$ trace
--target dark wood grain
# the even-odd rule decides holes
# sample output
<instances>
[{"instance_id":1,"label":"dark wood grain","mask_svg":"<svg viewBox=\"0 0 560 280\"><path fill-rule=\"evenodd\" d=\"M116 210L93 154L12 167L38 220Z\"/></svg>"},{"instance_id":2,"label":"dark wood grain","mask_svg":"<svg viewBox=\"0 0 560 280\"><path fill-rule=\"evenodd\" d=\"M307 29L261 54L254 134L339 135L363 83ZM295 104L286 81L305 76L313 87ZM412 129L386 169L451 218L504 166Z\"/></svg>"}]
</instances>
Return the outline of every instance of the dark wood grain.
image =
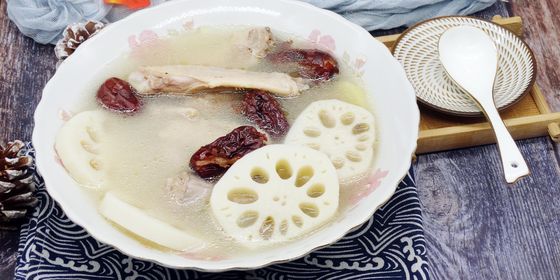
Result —
<instances>
[{"instance_id":1,"label":"dark wood grain","mask_svg":"<svg viewBox=\"0 0 560 280\"><path fill-rule=\"evenodd\" d=\"M41 90L54 72L56 63L53 53L52 46L45 46L37 44L32 40L22 35L6 15L6 1L0 1L0 135L0 142L4 143L15 139L30 140L33 127L33 113L41 95ZM19 237L19 231L0 231L0 279L12 279L17 253L17 245Z\"/></svg>"},{"instance_id":2,"label":"dark wood grain","mask_svg":"<svg viewBox=\"0 0 560 280\"><path fill-rule=\"evenodd\" d=\"M513 0L511 7L512 12L523 17L525 24L525 39L534 52L537 61L538 71L537 81L553 111L560 111L560 1L556 0L541 0L537 1L519 0ZM560 146L556 145L555 150L557 158L560 159Z\"/></svg>"},{"instance_id":3,"label":"dark wood grain","mask_svg":"<svg viewBox=\"0 0 560 280\"><path fill-rule=\"evenodd\" d=\"M528 44L533 50L535 54L537 62L539 75L537 77L537 82L541 87L546 98L554 111L560 111L560 9L560 1L556 0L540 0L536 1L522 0L513 0L512 5L512 12L523 17L525 24L525 37Z\"/></svg>"},{"instance_id":4,"label":"dark wood grain","mask_svg":"<svg viewBox=\"0 0 560 280\"><path fill-rule=\"evenodd\" d=\"M0 140L5 141L13 139L19 139L30 140L33 127L33 116L34 110L40 98L42 89L54 72L56 63L52 46L39 45L32 40L22 35L8 18L5 13L6 7L6 2L1 0L0 5L1 12L0 19L0 57L3 61L0 65L0 124L2 128L0 135Z\"/></svg>"},{"instance_id":5,"label":"dark wood grain","mask_svg":"<svg viewBox=\"0 0 560 280\"><path fill-rule=\"evenodd\" d=\"M560 175L556 158L551 152L553 148L550 142L544 138L536 138L517 142L533 174L510 187L504 182L498 153L495 145L453 151L419 156L415 172L421 202L424 209L424 224L432 273L435 279L560 279Z\"/></svg>"},{"instance_id":6,"label":"dark wood grain","mask_svg":"<svg viewBox=\"0 0 560 280\"><path fill-rule=\"evenodd\" d=\"M419 156L415 170L419 192L424 209L424 217L430 262L435 279L560 279L560 177L557 157L559 149L545 137L518 142L533 173L531 177L522 180L514 186L508 186L503 183L499 157L495 145ZM0 109L1 141L16 139L30 140L33 125L32 114L40 96L42 87L54 72L55 61L51 46L42 46L21 35L5 14L6 2L0 0ZM536 53L539 64L538 82L555 110L560 110L560 87L557 68L560 57L558 46L560 31L558 19L560 4L555 0L519 0L513 2L511 7L501 2L476 15L487 18L497 14L507 16L510 10L525 17L527 40ZM12 279L15 264L18 232L0 232L0 279Z\"/></svg>"},{"instance_id":7,"label":"dark wood grain","mask_svg":"<svg viewBox=\"0 0 560 280\"><path fill-rule=\"evenodd\" d=\"M510 187L504 183L499 155L495 145L418 156L415 171L420 198L424 209L424 223L433 279L560 279L560 178L558 156L558 145L553 144L548 138L544 137L517 142L532 172L531 176ZM558 45L560 33L557 23L558 18L541 9L548 9L552 1L523 1L513 1L511 7L500 1L489 9L477 15L488 19L495 14L506 15L512 11L524 17L526 39L535 52L539 65L538 82L554 110L559 110L558 103L559 86L557 76ZM557 2L555 8L559 13L558 6Z\"/></svg>"}]
</instances>

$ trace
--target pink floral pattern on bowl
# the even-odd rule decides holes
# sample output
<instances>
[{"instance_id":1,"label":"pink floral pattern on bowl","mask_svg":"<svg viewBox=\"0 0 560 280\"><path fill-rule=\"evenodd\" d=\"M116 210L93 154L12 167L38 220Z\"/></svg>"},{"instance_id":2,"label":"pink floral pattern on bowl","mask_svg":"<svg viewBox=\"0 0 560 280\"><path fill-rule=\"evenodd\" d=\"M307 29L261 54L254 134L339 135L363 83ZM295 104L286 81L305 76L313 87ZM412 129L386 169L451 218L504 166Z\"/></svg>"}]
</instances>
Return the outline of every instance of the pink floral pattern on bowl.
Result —
<instances>
[{"instance_id":1,"label":"pink floral pattern on bowl","mask_svg":"<svg viewBox=\"0 0 560 280\"><path fill-rule=\"evenodd\" d=\"M350 204L354 206L364 198L370 195L376 188L380 186L384 178L388 175L389 171L385 170L382 170L378 168L371 174L367 181L368 183L360 190L353 194L353 195L350 199Z\"/></svg>"},{"instance_id":2,"label":"pink floral pattern on bowl","mask_svg":"<svg viewBox=\"0 0 560 280\"><path fill-rule=\"evenodd\" d=\"M315 29L308 35L308 40L312 42L325 48L330 51L335 51L336 49L336 43L333 37L329 35L322 35L320 30L316 29Z\"/></svg>"},{"instance_id":3,"label":"pink floral pattern on bowl","mask_svg":"<svg viewBox=\"0 0 560 280\"><path fill-rule=\"evenodd\" d=\"M353 65L355 69L357 69L361 70L364 66L367 60L363 58L356 58L354 62L354 65Z\"/></svg>"},{"instance_id":4,"label":"pink floral pattern on bowl","mask_svg":"<svg viewBox=\"0 0 560 280\"><path fill-rule=\"evenodd\" d=\"M65 168L65 167L55 148L53 146L54 153L53 158L54 156L54 161L58 164L64 168Z\"/></svg>"},{"instance_id":5,"label":"pink floral pattern on bowl","mask_svg":"<svg viewBox=\"0 0 560 280\"><path fill-rule=\"evenodd\" d=\"M74 114L73 112L63 109L59 109L58 112L58 116L61 121L66 122L72 118Z\"/></svg>"},{"instance_id":6,"label":"pink floral pattern on bowl","mask_svg":"<svg viewBox=\"0 0 560 280\"><path fill-rule=\"evenodd\" d=\"M189 31L194 29L195 28L194 21L193 19L188 19L190 20L185 21L182 26L185 31Z\"/></svg>"},{"instance_id":7,"label":"pink floral pattern on bowl","mask_svg":"<svg viewBox=\"0 0 560 280\"><path fill-rule=\"evenodd\" d=\"M53 198L64 210L72 221L84 228L80 233L87 232L100 241L113 246L132 257L154 261L170 267L181 268L195 267L199 270L220 271L235 268L250 269L276 262L298 258L318 247L324 246L339 239L351 229L366 221L380 204L392 195L400 177L405 174L410 162L410 155L414 150L418 133L419 114L414 93L402 68L381 43L373 40L369 34L341 21L335 14L323 12L310 5L305 5L299 1L220 1L209 0L205 1L170 1L157 7L133 14L100 33L90 44L84 44L84 49L62 64L47 85L35 114L35 127L33 139L36 144L37 165ZM168 29L176 30L178 35L190 27L185 23L190 15L195 15L196 29L202 25L216 25L226 23L233 25L253 25L266 24L275 29L311 40L336 54L337 59L348 52L346 64L349 68L365 70L367 77L366 90L374 96L379 115L389 115L377 121L385 128L379 142L378 162L383 164L383 169L375 171L353 200L361 206L346 209L340 220L320 231L284 246L245 256L232 256L226 261L189 261L190 256L182 257L170 252L157 252L134 242L107 223L89 201L78 199L84 191L71 182L69 176L60 176L61 167L53 156L54 139L62 121L56 118L60 104L68 104L87 93L81 90L67 97L59 94L68 88L83 88L83 80L75 80L76 76L87 76L105 69L107 62L115 57L115 50L136 49L155 50L141 46L155 44L159 46ZM382 148L386 145L390 145L400 152L396 154ZM405 140L387 144L386 139L391 139L401 137ZM287 21L286 18L302 18L302 22ZM269 9L280 16L275 16L265 13ZM200 9L201 5L220 9ZM341 27L329 29L324 27L333 25ZM255 10L247 7L267 7ZM228 9L221 9L226 2ZM194 13L198 9L204 13ZM367 57L368 61L358 61ZM392 118L396 113L400 118ZM349 35L353 40L347 41Z\"/></svg>"},{"instance_id":8,"label":"pink floral pattern on bowl","mask_svg":"<svg viewBox=\"0 0 560 280\"><path fill-rule=\"evenodd\" d=\"M138 36L134 35L129 36L128 41L130 49L135 50L141 48L139 47L153 46L159 41L159 37L157 33L151 30L143 30Z\"/></svg>"},{"instance_id":9,"label":"pink floral pattern on bowl","mask_svg":"<svg viewBox=\"0 0 560 280\"><path fill-rule=\"evenodd\" d=\"M220 254L220 256L216 255L205 254L204 252L190 252L188 253L182 253L178 255L180 256L188 259L195 260L216 261L226 260L228 258Z\"/></svg>"}]
</instances>

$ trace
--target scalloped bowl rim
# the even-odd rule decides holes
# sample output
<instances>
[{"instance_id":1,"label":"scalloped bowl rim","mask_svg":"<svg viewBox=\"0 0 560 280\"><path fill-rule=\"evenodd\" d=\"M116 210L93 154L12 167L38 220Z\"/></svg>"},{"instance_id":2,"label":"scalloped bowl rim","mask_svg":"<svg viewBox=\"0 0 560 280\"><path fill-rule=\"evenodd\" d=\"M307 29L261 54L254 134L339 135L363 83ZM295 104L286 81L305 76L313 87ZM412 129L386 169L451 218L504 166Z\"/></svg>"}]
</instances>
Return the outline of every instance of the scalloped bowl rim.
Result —
<instances>
[{"instance_id":1,"label":"scalloped bowl rim","mask_svg":"<svg viewBox=\"0 0 560 280\"><path fill-rule=\"evenodd\" d=\"M296 259L316 249L327 246L344 237L348 232L366 222L380 206L392 196L401 179L406 176L410 165L410 159L416 148L420 118L414 91L401 66L392 56L387 48L378 41L373 39L367 31L332 12L318 8L307 3L289 0L279 0L272 2L253 0L232 1L228 0L218 0L204 1L208 7L230 8L232 13L254 12L273 13L291 8L304 10L314 21L319 20L343 29L345 33L354 35L366 44L370 51L383 59L386 67L390 69L389 80L400 83L399 106L406 108L406 120L399 124L403 126L401 144L395 165L379 187L355 208L367 206L360 205L373 200L373 205L352 217L334 221L324 229L300 240L294 241L279 249L265 251L246 258L238 258L215 261L188 259L146 247L132 240L122 240L91 224L84 213L74 207L65 193L66 188L81 188L75 183L69 184L69 176L60 173L61 166L57 166L53 154L54 148L53 129L59 130L60 124L54 126L46 113L53 110L51 100L56 98L56 89L64 80L68 80L72 69L78 64L80 59L85 60L91 53L90 49L98 45L103 45L103 40L135 23L141 25L140 20L173 8L202 5L193 0L178 0L164 3L160 5L139 11L118 22L109 25L97 35L84 43L74 54L61 64L57 71L45 86L41 100L34 114L35 126L32 139L36 150L36 160L37 168L43 178L48 192L73 222L82 227L92 236L99 241L110 245L127 255L140 259L152 261L171 268L218 272L233 269L253 269L280 262ZM170 17L164 24L169 24L185 15L173 10L177 17ZM320 241L316 241L314 235L320 235ZM222 5L210 6L208 2ZM312 239L316 242L303 242ZM297 19L304 21L303 17ZM269 251L276 252L272 255Z\"/></svg>"}]
</instances>

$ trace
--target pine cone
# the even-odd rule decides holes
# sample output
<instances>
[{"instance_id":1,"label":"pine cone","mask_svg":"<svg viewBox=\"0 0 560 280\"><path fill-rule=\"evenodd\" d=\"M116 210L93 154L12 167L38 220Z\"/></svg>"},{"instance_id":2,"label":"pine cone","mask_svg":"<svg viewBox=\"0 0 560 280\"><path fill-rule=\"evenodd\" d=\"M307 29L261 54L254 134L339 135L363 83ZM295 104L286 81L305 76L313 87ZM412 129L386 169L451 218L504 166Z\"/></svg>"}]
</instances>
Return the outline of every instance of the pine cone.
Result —
<instances>
[{"instance_id":1,"label":"pine cone","mask_svg":"<svg viewBox=\"0 0 560 280\"><path fill-rule=\"evenodd\" d=\"M96 21L88 21L86 22L70 24L64 31L63 34L63 38L58 41L55 47L55 52L56 56L59 60L63 60L69 56L85 41L95 35L104 27L103 23Z\"/></svg>"},{"instance_id":2,"label":"pine cone","mask_svg":"<svg viewBox=\"0 0 560 280\"><path fill-rule=\"evenodd\" d=\"M6 147L0 146L0 228L5 229L16 229L17 221L26 216L28 208L36 205L38 201L34 196L35 186L33 179L33 170L30 168L33 163L33 158L25 153L25 144L21 141L17 140L9 143Z\"/></svg>"}]
</instances>

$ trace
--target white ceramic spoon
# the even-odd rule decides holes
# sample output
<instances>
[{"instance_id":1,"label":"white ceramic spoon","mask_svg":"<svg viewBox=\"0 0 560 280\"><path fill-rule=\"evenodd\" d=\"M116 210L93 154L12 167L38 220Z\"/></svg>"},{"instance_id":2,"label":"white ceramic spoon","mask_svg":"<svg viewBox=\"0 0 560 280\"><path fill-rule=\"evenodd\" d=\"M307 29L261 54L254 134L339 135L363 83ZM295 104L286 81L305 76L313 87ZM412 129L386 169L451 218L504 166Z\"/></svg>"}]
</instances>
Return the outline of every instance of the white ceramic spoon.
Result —
<instances>
[{"instance_id":1,"label":"white ceramic spoon","mask_svg":"<svg viewBox=\"0 0 560 280\"><path fill-rule=\"evenodd\" d=\"M511 136L507 130L496 108L493 97L493 88L497 70L498 60L496 47L493 41L483 30L470 26L452 27L442 34L439 41L439 58L445 70L454 81L475 100L484 113L494 129L502 161L505 178L508 183L513 183L518 179L529 174L529 169L523 157Z\"/></svg>"}]
</instances>

